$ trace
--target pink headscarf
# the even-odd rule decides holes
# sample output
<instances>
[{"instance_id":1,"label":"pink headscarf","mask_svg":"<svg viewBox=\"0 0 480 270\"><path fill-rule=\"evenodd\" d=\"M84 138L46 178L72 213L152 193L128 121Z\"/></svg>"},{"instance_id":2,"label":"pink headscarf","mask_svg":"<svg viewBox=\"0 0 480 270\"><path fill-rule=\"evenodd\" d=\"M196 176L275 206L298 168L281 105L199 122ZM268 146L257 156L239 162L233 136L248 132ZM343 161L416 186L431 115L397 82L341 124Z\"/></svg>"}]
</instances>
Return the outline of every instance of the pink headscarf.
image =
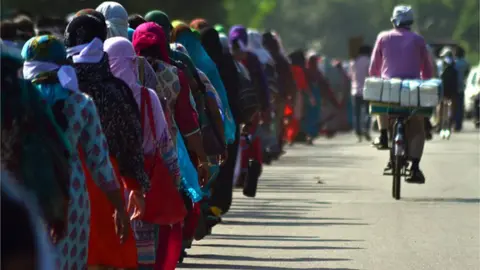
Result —
<instances>
[{"instance_id":1,"label":"pink headscarf","mask_svg":"<svg viewBox=\"0 0 480 270\"><path fill-rule=\"evenodd\" d=\"M108 54L111 70L114 76L124 81L129 86L132 91L138 106L141 108L142 101L141 99L142 87L139 82L138 77L137 55L135 53L132 43L127 39L123 37L114 37L107 39L104 43L104 51ZM167 129L167 124L160 101L154 90L147 89L151 99L153 114L155 122L155 128L157 136L156 141L158 142L165 133ZM145 121L143 146L145 153L152 153L155 149L155 145L148 121ZM145 119L148 119L147 111L145 111Z\"/></svg>"},{"instance_id":2,"label":"pink headscarf","mask_svg":"<svg viewBox=\"0 0 480 270\"><path fill-rule=\"evenodd\" d=\"M136 28L132 38L135 50L138 55L142 55L142 51L156 46L158 55L154 55L161 60L168 63L170 62L168 54L168 45L166 36L164 31L162 27L153 22L148 22L140 25Z\"/></svg>"},{"instance_id":3,"label":"pink headscarf","mask_svg":"<svg viewBox=\"0 0 480 270\"><path fill-rule=\"evenodd\" d=\"M112 72L114 76L124 81L131 89L135 94L140 93L141 87L138 82L137 56L131 43L129 40L123 37L115 37L107 39L104 43L104 51L108 53L110 66Z\"/></svg>"}]
</instances>

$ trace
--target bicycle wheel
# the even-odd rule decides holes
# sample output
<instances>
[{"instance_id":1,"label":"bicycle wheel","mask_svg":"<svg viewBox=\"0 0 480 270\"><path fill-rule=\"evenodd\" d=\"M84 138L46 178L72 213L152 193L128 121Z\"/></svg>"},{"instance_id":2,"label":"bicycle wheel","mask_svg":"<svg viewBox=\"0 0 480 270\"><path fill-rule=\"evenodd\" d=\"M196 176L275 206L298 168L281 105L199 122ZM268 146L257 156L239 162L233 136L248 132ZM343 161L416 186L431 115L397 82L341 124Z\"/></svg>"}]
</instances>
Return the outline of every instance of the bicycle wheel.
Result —
<instances>
[{"instance_id":1,"label":"bicycle wheel","mask_svg":"<svg viewBox=\"0 0 480 270\"><path fill-rule=\"evenodd\" d=\"M402 175L403 161L401 156L395 156L395 162L393 170L393 174L392 191L392 195L396 200L400 200L401 194L401 179Z\"/></svg>"}]
</instances>

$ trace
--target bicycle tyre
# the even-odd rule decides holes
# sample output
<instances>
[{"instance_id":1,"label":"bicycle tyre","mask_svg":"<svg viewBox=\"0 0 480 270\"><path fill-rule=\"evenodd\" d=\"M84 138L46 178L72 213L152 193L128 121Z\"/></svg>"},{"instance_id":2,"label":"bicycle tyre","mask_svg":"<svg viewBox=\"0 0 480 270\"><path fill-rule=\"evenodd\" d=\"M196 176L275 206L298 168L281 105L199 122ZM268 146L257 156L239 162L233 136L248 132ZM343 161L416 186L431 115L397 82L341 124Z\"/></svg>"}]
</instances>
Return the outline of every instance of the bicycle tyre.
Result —
<instances>
[{"instance_id":1,"label":"bicycle tyre","mask_svg":"<svg viewBox=\"0 0 480 270\"><path fill-rule=\"evenodd\" d=\"M403 161L401 156L396 156L395 158L395 162L393 170L392 195L395 200L400 200L401 196L401 181L402 175Z\"/></svg>"}]
</instances>

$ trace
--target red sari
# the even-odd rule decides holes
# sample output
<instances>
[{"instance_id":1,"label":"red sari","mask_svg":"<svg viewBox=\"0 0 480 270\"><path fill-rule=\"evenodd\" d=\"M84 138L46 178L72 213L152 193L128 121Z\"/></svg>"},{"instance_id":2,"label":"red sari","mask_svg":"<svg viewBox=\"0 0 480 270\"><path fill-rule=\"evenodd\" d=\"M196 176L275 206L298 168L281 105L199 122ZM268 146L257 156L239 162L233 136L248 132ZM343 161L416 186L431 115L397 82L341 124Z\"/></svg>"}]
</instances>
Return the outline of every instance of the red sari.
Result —
<instances>
[{"instance_id":1,"label":"red sari","mask_svg":"<svg viewBox=\"0 0 480 270\"><path fill-rule=\"evenodd\" d=\"M288 143L293 143L300 130L300 121L303 116L303 94L302 92L309 88L305 73L302 68L294 65L292 65L291 68L292 72L297 88L297 92L295 96L295 103L291 105L287 105L286 110L291 116L285 130L285 137Z\"/></svg>"}]
</instances>

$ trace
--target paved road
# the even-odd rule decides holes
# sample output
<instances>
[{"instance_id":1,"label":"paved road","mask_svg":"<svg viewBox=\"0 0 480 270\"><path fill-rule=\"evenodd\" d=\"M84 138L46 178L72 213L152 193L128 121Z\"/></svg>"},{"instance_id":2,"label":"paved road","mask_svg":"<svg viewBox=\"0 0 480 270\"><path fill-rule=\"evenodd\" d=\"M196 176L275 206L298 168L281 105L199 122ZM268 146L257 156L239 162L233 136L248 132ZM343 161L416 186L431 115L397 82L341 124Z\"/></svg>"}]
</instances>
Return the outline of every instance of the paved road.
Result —
<instances>
[{"instance_id":1,"label":"paved road","mask_svg":"<svg viewBox=\"0 0 480 270\"><path fill-rule=\"evenodd\" d=\"M327 269L430 270L480 270L480 136L469 125L464 134L453 134L451 141L442 141L437 138L427 144L422 166L427 178L426 186L403 185L403 200L396 202L391 197L391 178L381 177L381 171L386 162L386 153L375 150L366 143L358 144L352 135L342 135L331 140L319 139L314 147L294 146L283 159L266 169L262 178L257 198L249 200L236 191L233 209L224 219L224 224L216 227L212 236L196 244L189 252L190 256L179 269L235 269L270 270L293 269L300 270L313 269L320 270Z\"/></svg>"}]
</instances>

